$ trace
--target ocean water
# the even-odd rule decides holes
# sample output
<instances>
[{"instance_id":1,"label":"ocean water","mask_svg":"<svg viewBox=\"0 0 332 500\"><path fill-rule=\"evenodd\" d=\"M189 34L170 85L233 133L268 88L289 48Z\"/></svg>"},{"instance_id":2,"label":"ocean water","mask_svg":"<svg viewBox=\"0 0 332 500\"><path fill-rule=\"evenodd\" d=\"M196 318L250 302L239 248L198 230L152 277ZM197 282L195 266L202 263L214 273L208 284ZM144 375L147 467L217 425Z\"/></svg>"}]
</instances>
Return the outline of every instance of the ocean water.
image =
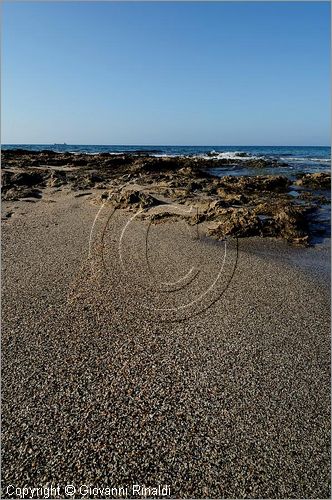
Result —
<instances>
[{"instance_id":1,"label":"ocean water","mask_svg":"<svg viewBox=\"0 0 332 500\"><path fill-rule=\"evenodd\" d=\"M126 153L145 152L155 157L177 156L210 158L215 159L226 158L234 160L233 165L215 169L217 174L223 175L227 174L236 175L257 175L257 169L246 168L246 159L251 158L269 158L279 161L279 167L259 169L260 174L281 174L292 176L300 172L311 173L329 171L331 164L331 147L317 146L196 146L148 146L134 145L130 146L114 145L78 145L56 144L16 144L14 145L2 145L2 150L20 148L28 150L50 150L58 152L84 153L88 154L105 153L115 154L120 153Z\"/></svg>"}]
</instances>

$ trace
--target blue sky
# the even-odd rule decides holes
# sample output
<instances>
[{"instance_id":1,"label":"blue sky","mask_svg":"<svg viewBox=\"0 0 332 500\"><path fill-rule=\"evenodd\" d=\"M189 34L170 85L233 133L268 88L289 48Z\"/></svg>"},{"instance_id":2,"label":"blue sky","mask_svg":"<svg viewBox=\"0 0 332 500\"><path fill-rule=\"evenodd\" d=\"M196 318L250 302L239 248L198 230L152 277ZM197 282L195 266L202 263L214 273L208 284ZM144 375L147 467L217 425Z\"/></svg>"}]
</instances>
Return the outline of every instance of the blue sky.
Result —
<instances>
[{"instance_id":1,"label":"blue sky","mask_svg":"<svg viewBox=\"0 0 332 500\"><path fill-rule=\"evenodd\" d=\"M189 2L124 3L98 2L3 3L2 84L2 143L44 143L65 142L69 144L226 145L328 145L330 141L330 5L325 2L254 2L204 3Z\"/></svg>"}]
</instances>

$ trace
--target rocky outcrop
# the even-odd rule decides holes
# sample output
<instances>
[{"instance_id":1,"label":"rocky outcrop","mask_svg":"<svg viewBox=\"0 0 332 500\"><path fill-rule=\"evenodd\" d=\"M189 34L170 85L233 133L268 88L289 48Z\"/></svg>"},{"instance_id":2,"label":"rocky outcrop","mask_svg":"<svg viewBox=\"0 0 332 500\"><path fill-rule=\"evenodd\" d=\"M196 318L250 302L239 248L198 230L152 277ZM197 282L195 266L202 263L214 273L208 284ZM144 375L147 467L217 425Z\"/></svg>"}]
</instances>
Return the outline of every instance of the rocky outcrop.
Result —
<instances>
[{"instance_id":1,"label":"rocky outcrop","mask_svg":"<svg viewBox=\"0 0 332 500\"><path fill-rule=\"evenodd\" d=\"M227 236L245 237L252 236L266 237L265 236L281 238L295 244L308 245L308 224L305 216L307 212L307 208L298 207L287 205L278 205L268 210L269 214L259 212L264 211L260 206L252 209L244 208L234 208L219 210L216 216L216 220L213 223L208 225L208 234L216 237L221 240Z\"/></svg>"},{"instance_id":2,"label":"rocky outcrop","mask_svg":"<svg viewBox=\"0 0 332 500\"><path fill-rule=\"evenodd\" d=\"M225 209L218 211L217 220L208 226L208 234L215 236L219 239L222 239L226 236L234 236L238 237L253 236L261 236L261 227L259 218L251 211L246 208L235 209L231 208L229 209Z\"/></svg>"},{"instance_id":3,"label":"rocky outcrop","mask_svg":"<svg viewBox=\"0 0 332 500\"><path fill-rule=\"evenodd\" d=\"M48 179L47 184L50 187L58 188L67 184L67 177L66 172L60 171L52 171Z\"/></svg>"},{"instance_id":4,"label":"rocky outcrop","mask_svg":"<svg viewBox=\"0 0 332 500\"><path fill-rule=\"evenodd\" d=\"M264 191L272 191L283 192L287 190L292 182L285 176L278 175L276 176L267 175L269 176L226 176L222 177L217 181L217 185L227 190L236 191L243 193L257 191L261 192Z\"/></svg>"},{"instance_id":5,"label":"rocky outcrop","mask_svg":"<svg viewBox=\"0 0 332 500\"><path fill-rule=\"evenodd\" d=\"M331 187L331 174L329 173L313 173L309 174L302 174L300 178L294 183L299 186L312 187L318 189L330 189Z\"/></svg>"},{"instance_id":6,"label":"rocky outcrop","mask_svg":"<svg viewBox=\"0 0 332 500\"><path fill-rule=\"evenodd\" d=\"M245 157L240 160L214 157L208 158L193 158L189 157L173 158L153 157L140 150L132 154L111 155L106 153L91 155L65 153L61 154L49 151L33 152L18 150L2 152L2 199L9 201L32 197L39 198L43 189L70 189L77 192L102 188L103 192L96 202L111 202L118 208L131 210L146 209L165 202L189 205L195 209L190 223L205 223L208 234L218 238L228 236L243 237L254 236L283 238L292 243L307 244L310 236L310 217L317 207L327 202L326 194L319 191L329 189L331 180L330 173L303 174L293 183L288 177L281 175L227 175L220 177L214 176L211 167L226 165L237 161L243 165L260 168L273 165L273 160ZM153 219L160 221L167 217L166 212Z\"/></svg>"},{"instance_id":7,"label":"rocky outcrop","mask_svg":"<svg viewBox=\"0 0 332 500\"><path fill-rule=\"evenodd\" d=\"M12 200L17 200L21 198L36 197L39 192L36 188L42 188L46 186L47 180L50 174L43 171L31 170L16 171L2 170L2 185L1 189L2 193L2 199L7 201Z\"/></svg>"},{"instance_id":8,"label":"rocky outcrop","mask_svg":"<svg viewBox=\"0 0 332 500\"><path fill-rule=\"evenodd\" d=\"M161 202L155 198L155 197L144 191L136 188L129 188L131 187L120 190L109 191L107 199L113 203L117 208L130 209L144 209L152 207L160 204Z\"/></svg>"},{"instance_id":9,"label":"rocky outcrop","mask_svg":"<svg viewBox=\"0 0 332 500\"><path fill-rule=\"evenodd\" d=\"M17 186L19 187L14 187L9 189L3 193L2 198L5 201L16 201L20 199L31 198L36 198L38 199L42 197L41 190L29 187L23 186Z\"/></svg>"}]
</instances>

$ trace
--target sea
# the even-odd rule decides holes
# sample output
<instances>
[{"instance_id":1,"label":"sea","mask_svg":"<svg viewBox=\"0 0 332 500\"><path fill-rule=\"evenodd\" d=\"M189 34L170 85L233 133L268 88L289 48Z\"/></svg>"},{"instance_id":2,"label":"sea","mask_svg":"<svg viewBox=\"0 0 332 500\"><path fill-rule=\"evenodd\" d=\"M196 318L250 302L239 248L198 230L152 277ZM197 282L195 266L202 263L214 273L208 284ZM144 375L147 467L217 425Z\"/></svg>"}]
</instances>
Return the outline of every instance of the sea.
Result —
<instances>
[{"instance_id":1,"label":"sea","mask_svg":"<svg viewBox=\"0 0 332 500\"><path fill-rule=\"evenodd\" d=\"M58 144L12 144L10 145L2 145L2 150L15 149L19 148L34 151L50 150L61 153L69 152L78 154L83 153L87 154L108 153L113 154L126 153L141 154L145 153L157 157L193 157L215 159L232 159L232 165L226 165L215 169L215 174L226 175L257 175L257 168L246 168L246 160L256 158L272 159L278 161L278 167L259 169L259 174L282 174L292 177L299 173L310 173L331 171L331 148L326 146L199 146L176 146L142 145L80 145Z\"/></svg>"}]
</instances>

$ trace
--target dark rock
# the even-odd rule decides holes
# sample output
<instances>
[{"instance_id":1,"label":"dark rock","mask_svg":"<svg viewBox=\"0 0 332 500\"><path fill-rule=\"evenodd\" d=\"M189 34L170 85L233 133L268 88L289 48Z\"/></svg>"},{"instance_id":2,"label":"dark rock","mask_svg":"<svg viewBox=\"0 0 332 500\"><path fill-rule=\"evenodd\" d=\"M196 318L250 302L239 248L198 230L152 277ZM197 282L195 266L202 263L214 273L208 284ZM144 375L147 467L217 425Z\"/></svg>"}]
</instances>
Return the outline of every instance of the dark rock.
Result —
<instances>
[{"instance_id":1,"label":"dark rock","mask_svg":"<svg viewBox=\"0 0 332 500\"><path fill-rule=\"evenodd\" d=\"M235 176L227 176L221 177L218 183L220 187L226 190L236 191L240 191L241 193L245 193L249 191L287 191L291 183L287 177L279 175L280 176L274 176L270 175L268 176L255 176L249 177L243 176L239 177Z\"/></svg>"},{"instance_id":2,"label":"dark rock","mask_svg":"<svg viewBox=\"0 0 332 500\"><path fill-rule=\"evenodd\" d=\"M245 165L246 167L255 168L265 168L276 167L280 166L280 163L274 160L271 160L263 158L252 158L254 159L250 159L246 160Z\"/></svg>"},{"instance_id":3,"label":"dark rock","mask_svg":"<svg viewBox=\"0 0 332 500\"><path fill-rule=\"evenodd\" d=\"M305 208L292 206L285 206L275 215L274 219L280 236L290 242L298 244L306 245L308 244L307 223L306 214L307 210Z\"/></svg>"},{"instance_id":4,"label":"dark rock","mask_svg":"<svg viewBox=\"0 0 332 500\"><path fill-rule=\"evenodd\" d=\"M161 202L151 195L142 191L135 189L123 189L120 193L116 193L110 198L117 202L118 208L147 208L161 204Z\"/></svg>"},{"instance_id":5,"label":"dark rock","mask_svg":"<svg viewBox=\"0 0 332 500\"><path fill-rule=\"evenodd\" d=\"M226 209L218 213L218 220L208 228L208 234L215 236L219 239L222 239L226 236L246 237L249 236L261 236L261 222L257 215L245 208L241 208L239 209Z\"/></svg>"},{"instance_id":6,"label":"dark rock","mask_svg":"<svg viewBox=\"0 0 332 500\"><path fill-rule=\"evenodd\" d=\"M51 187L59 187L68 183L67 182L66 172L62 171L58 171L54 170L55 171L52 171L50 176L48 180L48 186Z\"/></svg>"},{"instance_id":7,"label":"dark rock","mask_svg":"<svg viewBox=\"0 0 332 500\"><path fill-rule=\"evenodd\" d=\"M329 173L314 173L310 174L303 174L295 183L296 185L301 186L305 186L312 187L318 189L330 189L331 185L331 174Z\"/></svg>"},{"instance_id":8,"label":"dark rock","mask_svg":"<svg viewBox=\"0 0 332 500\"><path fill-rule=\"evenodd\" d=\"M23 186L19 186L17 187L13 187L6 191L2 196L3 200L8 201L16 201L23 198L35 198L39 199L42 198L42 193L40 190L28 187Z\"/></svg>"},{"instance_id":9,"label":"dark rock","mask_svg":"<svg viewBox=\"0 0 332 500\"><path fill-rule=\"evenodd\" d=\"M9 185L20 186L32 186L40 184L44 184L45 180L45 174L37 171L29 171L17 173L13 173L8 171L4 172L3 179L3 186L5 187Z\"/></svg>"}]
</instances>

